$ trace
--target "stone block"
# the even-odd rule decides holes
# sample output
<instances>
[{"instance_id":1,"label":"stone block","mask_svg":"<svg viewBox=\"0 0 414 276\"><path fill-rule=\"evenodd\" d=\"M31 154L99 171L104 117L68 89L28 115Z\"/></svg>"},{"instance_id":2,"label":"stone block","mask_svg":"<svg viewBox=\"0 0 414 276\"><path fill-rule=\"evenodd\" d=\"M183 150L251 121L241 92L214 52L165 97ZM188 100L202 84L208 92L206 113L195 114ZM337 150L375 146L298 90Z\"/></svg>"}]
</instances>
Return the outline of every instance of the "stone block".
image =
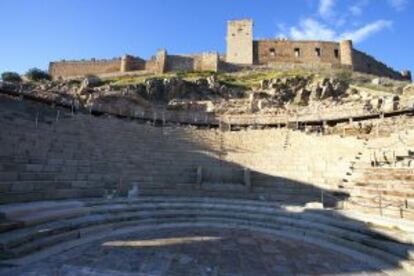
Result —
<instances>
[{"instance_id":1,"label":"stone block","mask_svg":"<svg viewBox=\"0 0 414 276\"><path fill-rule=\"evenodd\" d=\"M201 188L202 183L203 179L203 173L202 168L200 165L197 169L197 178L196 185L197 183L197 188Z\"/></svg>"},{"instance_id":2,"label":"stone block","mask_svg":"<svg viewBox=\"0 0 414 276\"><path fill-rule=\"evenodd\" d=\"M0 181L13 181L18 180L18 173L16 172L0 172Z\"/></svg>"},{"instance_id":3,"label":"stone block","mask_svg":"<svg viewBox=\"0 0 414 276\"><path fill-rule=\"evenodd\" d=\"M5 193L10 191L11 189L12 184L11 183L7 183L1 182L0 185L0 193Z\"/></svg>"},{"instance_id":4,"label":"stone block","mask_svg":"<svg viewBox=\"0 0 414 276\"><path fill-rule=\"evenodd\" d=\"M34 190L37 191L51 190L56 189L56 182L52 181L42 181L38 182L34 182Z\"/></svg>"},{"instance_id":5,"label":"stone block","mask_svg":"<svg viewBox=\"0 0 414 276\"><path fill-rule=\"evenodd\" d=\"M15 182L12 184L11 191L14 192L32 192L34 189L34 184L35 183L26 181L24 182Z\"/></svg>"},{"instance_id":6,"label":"stone block","mask_svg":"<svg viewBox=\"0 0 414 276\"><path fill-rule=\"evenodd\" d=\"M252 187L251 178L251 173L249 169L247 168L246 167L243 171L244 185L245 185L247 190L250 191Z\"/></svg>"}]
</instances>

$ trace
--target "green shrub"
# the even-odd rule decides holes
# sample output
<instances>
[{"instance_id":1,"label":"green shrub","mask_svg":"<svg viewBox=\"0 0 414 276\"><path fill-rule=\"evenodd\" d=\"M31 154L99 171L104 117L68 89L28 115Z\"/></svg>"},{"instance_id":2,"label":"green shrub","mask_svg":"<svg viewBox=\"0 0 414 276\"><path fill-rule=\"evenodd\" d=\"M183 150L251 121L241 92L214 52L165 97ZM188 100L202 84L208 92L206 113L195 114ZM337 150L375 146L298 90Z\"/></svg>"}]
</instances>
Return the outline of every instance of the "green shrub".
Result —
<instances>
[{"instance_id":1,"label":"green shrub","mask_svg":"<svg viewBox=\"0 0 414 276\"><path fill-rule=\"evenodd\" d=\"M340 80L348 84L350 84L352 81L352 72L345 70L343 71L341 71L336 74L336 77Z\"/></svg>"},{"instance_id":2,"label":"green shrub","mask_svg":"<svg viewBox=\"0 0 414 276\"><path fill-rule=\"evenodd\" d=\"M22 81L22 80L19 74L15 72L3 72L1 75L1 79L6 82L19 83Z\"/></svg>"},{"instance_id":3,"label":"green shrub","mask_svg":"<svg viewBox=\"0 0 414 276\"><path fill-rule=\"evenodd\" d=\"M40 69L36 68L33 68L29 70L25 75L28 80L34 81L51 80L51 79L50 75L46 72Z\"/></svg>"}]
</instances>

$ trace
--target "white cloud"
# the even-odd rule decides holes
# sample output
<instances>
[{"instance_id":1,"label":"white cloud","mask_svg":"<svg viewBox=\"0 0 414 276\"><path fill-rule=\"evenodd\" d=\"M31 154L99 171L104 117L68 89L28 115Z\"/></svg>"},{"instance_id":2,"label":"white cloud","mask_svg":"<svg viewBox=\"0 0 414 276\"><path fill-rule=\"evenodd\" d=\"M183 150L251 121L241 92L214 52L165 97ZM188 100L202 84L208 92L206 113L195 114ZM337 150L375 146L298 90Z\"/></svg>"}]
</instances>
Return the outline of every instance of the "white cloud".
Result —
<instances>
[{"instance_id":1,"label":"white cloud","mask_svg":"<svg viewBox=\"0 0 414 276\"><path fill-rule=\"evenodd\" d=\"M399 11L403 10L406 6L408 4L408 0L387 0L391 6Z\"/></svg>"},{"instance_id":2,"label":"white cloud","mask_svg":"<svg viewBox=\"0 0 414 276\"><path fill-rule=\"evenodd\" d=\"M370 0L359 0L349 7L349 12L354 16L358 16L362 15L363 11L364 8L369 4Z\"/></svg>"},{"instance_id":3,"label":"white cloud","mask_svg":"<svg viewBox=\"0 0 414 276\"><path fill-rule=\"evenodd\" d=\"M337 41L345 39L352 39L355 43L359 43L379 32L392 27L394 21L382 19L375 21L361 24L362 16L365 8L371 5L378 4L372 0L352 0L351 3L346 5L342 14L336 13L334 9L338 2L335 0L318 0L319 5L317 15L306 17L300 21L298 25L289 27L282 24L278 24L278 33L277 37L282 38L290 38L296 40L318 40ZM407 4L408 0L384 0L397 9L403 9ZM356 16L361 19L356 20Z\"/></svg>"},{"instance_id":4,"label":"white cloud","mask_svg":"<svg viewBox=\"0 0 414 276\"><path fill-rule=\"evenodd\" d=\"M373 22L353 31L349 31L344 33L340 35L340 39L350 39L354 41L356 43L358 43L366 39L374 34L383 30L384 29L391 28L393 24L393 22L388 20L379 20L374 22Z\"/></svg>"},{"instance_id":5,"label":"white cloud","mask_svg":"<svg viewBox=\"0 0 414 276\"><path fill-rule=\"evenodd\" d=\"M294 27L290 28L290 37L296 40L307 40L311 39L326 40L334 40L336 36L335 31L329 28L325 25L311 18L308 18L301 21L298 27Z\"/></svg>"},{"instance_id":6,"label":"white cloud","mask_svg":"<svg viewBox=\"0 0 414 276\"><path fill-rule=\"evenodd\" d=\"M336 40L350 39L357 43L361 42L374 34L379 32L385 29L392 27L393 22L386 20L379 20L365 25L357 29L340 33L339 33L332 28L312 18L308 18L301 20L298 27L290 27L288 34L284 33L280 33L278 37L289 37L296 40L329 40L327 41Z\"/></svg>"},{"instance_id":7,"label":"white cloud","mask_svg":"<svg viewBox=\"0 0 414 276\"><path fill-rule=\"evenodd\" d=\"M335 4L335 0L320 0L319 5L319 15L322 17L328 17L332 16L333 12L333 8Z\"/></svg>"}]
</instances>

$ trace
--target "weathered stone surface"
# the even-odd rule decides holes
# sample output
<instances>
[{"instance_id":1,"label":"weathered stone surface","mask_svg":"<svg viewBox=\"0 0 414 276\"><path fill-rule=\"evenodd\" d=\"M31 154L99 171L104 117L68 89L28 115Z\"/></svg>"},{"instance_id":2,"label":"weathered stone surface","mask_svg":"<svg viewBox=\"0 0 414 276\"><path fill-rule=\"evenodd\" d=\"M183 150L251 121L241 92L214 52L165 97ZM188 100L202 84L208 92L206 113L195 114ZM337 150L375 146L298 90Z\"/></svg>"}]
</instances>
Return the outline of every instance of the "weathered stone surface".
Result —
<instances>
[{"instance_id":1,"label":"weathered stone surface","mask_svg":"<svg viewBox=\"0 0 414 276\"><path fill-rule=\"evenodd\" d=\"M193 112L191 111L201 112L205 112L209 113L214 111L214 105L212 101L188 101L182 100L184 101L177 100L173 100L168 103L167 109L169 110L180 111L188 111Z\"/></svg>"},{"instance_id":2,"label":"weathered stone surface","mask_svg":"<svg viewBox=\"0 0 414 276\"><path fill-rule=\"evenodd\" d=\"M329 82L322 88L322 90L320 98L321 99L323 100L331 97L334 95L334 92L333 88Z\"/></svg>"},{"instance_id":3,"label":"weathered stone surface","mask_svg":"<svg viewBox=\"0 0 414 276\"><path fill-rule=\"evenodd\" d=\"M382 79L378 78L374 78L371 83L374 85L378 85L376 86L382 85L383 82Z\"/></svg>"},{"instance_id":4,"label":"weathered stone surface","mask_svg":"<svg viewBox=\"0 0 414 276\"><path fill-rule=\"evenodd\" d=\"M384 275L381 271L370 266L361 261L333 251L319 247L315 245L282 237L267 235L253 232L230 230L204 230L191 228L176 230L170 229L128 234L112 237L77 247L37 263L9 269L5 268L1 275L50 275L54 274L65 275L113 275L117 276L148 275L301 275L305 274L320 275L330 275L348 273L355 275Z\"/></svg>"},{"instance_id":5,"label":"weathered stone surface","mask_svg":"<svg viewBox=\"0 0 414 276\"><path fill-rule=\"evenodd\" d=\"M86 88L91 88L96 86L100 84L101 82L101 81L98 77L90 75L88 76L86 76L82 83L82 86Z\"/></svg>"},{"instance_id":6,"label":"weathered stone surface","mask_svg":"<svg viewBox=\"0 0 414 276\"><path fill-rule=\"evenodd\" d=\"M341 97L345 95L349 85L343 81L334 78L330 79L326 78L320 80L309 77L305 77L295 76L297 77L285 78L278 78L270 80L263 80L260 84L260 89L272 97L275 103L275 107L279 106L283 106L291 102L298 105L306 105L310 104L310 101L317 101Z\"/></svg>"},{"instance_id":7,"label":"weathered stone surface","mask_svg":"<svg viewBox=\"0 0 414 276\"><path fill-rule=\"evenodd\" d=\"M406 86L403 89L403 96L414 97L414 84L410 84Z\"/></svg>"},{"instance_id":8,"label":"weathered stone surface","mask_svg":"<svg viewBox=\"0 0 414 276\"><path fill-rule=\"evenodd\" d=\"M294 103L300 105L307 105L311 94L311 91L309 91L303 88L298 91L296 96L294 100Z\"/></svg>"}]
</instances>

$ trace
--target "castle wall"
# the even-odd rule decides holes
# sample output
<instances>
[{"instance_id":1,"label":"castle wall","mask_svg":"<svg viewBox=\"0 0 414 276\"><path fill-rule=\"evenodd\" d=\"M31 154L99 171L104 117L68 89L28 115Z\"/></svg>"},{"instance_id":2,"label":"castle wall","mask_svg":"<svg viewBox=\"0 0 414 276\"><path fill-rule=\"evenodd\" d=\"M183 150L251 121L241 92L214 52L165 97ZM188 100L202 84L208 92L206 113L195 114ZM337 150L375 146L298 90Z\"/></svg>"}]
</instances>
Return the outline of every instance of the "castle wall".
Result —
<instances>
[{"instance_id":1,"label":"castle wall","mask_svg":"<svg viewBox=\"0 0 414 276\"><path fill-rule=\"evenodd\" d=\"M353 59L354 63L353 67L354 71L375 75L385 77L396 79L404 80L405 79L400 73L389 67L383 63L377 60L373 57L363 52L353 49Z\"/></svg>"},{"instance_id":2,"label":"castle wall","mask_svg":"<svg viewBox=\"0 0 414 276\"><path fill-rule=\"evenodd\" d=\"M195 61L194 67L195 71L210 71L217 72L219 68L219 57L217 53L203 53L203 54L196 56Z\"/></svg>"},{"instance_id":3,"label":"castle wall","mask_svg":"<svg viewBox=\"0 0 414 276\"><path fill-rule=\"evenodd\" d=\"M160 74L165 73L167 70L167 61L168 55L166 49L162 49L157 52L156 56L151 58L150 60L146 61L144 69L149 72Z\"/></svg>"},{"instance_id":4,"label":"castle wall","mask_svg":"<svg viewBox=\"0 0 414 276\"><path fill-rule=\"evenodd\" d=\"M107 60L75 61L68 61L54 62L50 63L49 68L49 73L52 77L54 79L61 77L63 78L77 76L82 76L90 74L96 75L101 74L112 73L119 72L121 67L121 59L113 59L111 60Z\"/></svg>"},{"instance_id":5,"label":"castle wall","mask_svg":"<svg viewBox=\"0 0 414 276\"><path fill-rule=\"evenodd\" d=\"M339 43L331 42L309 41L298 41L276 40L260 40L258 41L254 41L254 63L260 65L276 63L296 63L319 64L325 63L341 65L340 52L340 47Z\"/></svg>"},{"instance_id":6,"label":"castle wall","mask_svg":"<svg viewBox=\"0 0 414 276\"><path fill-rule=\"evenodd\" d=\"M128 55L126 55L122 57L121 62L121 66L120 71L122 72L126 72L140 70L145 70L145 60L141 59L142 58L135 57Z\"/></svg>"},{"instance_id":7,"label":"castle wall","mask_svg":"<svg viewBox=\"0 0 414 276\"><path fill-rule=\"evenodd\" d=\"M141 70L159 74L176 71L237 71L242 69L262 66L282 70L301 68L305 69L332 68L346 69L401 80L411 80L411 73L407 71L398 72L368 55L353 48L351 39L339 42L317 41L294 41L275 39L253 41L253 20L230 20L227 25L227 51L225 56L220 56L216 53L206 53L190 55L168 55L167 51L163 49L157 52L156 56L147 61L139 58L127 55L119 59L108 60L72 61L54 62L50 63L49 71L54 79L61 77L65 78L81 76L90 74L97 75L116 73L122 73Z\"/></svg>"},{"instance_id":8,"label":"castle wall","mask_svg":"<svg viewBox=\"0 0 414 276\"><path fill-rule=\"evenodd\" d=\"M149 72L156 72L157 68L157 63L156 59L152 59L147 61L146 60L145 66L145 70Z\"/></svg>"},{"instance_id":9,"label":"castle wall","mask_svg":"<svg viewBox=\"0 0 414 276\"><path fill-rule=\"evenodd\" d=\"M219 57L217 53L201 53L203 54L187 55L168 55L167 62L167 71L214 71L214 72L218 71L219 63Z\"/></svg>"},{"instance_id":10,"label":"castle wall","mask_svg":"<svg viewBox=\"0 0 414 276\"><path fill-rule=\"evenodd\" d=\"M176 55L169 55L167 59L167 71L193 71L195 66L195 58L194 56Z\"/></svg>"}]
</instances>

